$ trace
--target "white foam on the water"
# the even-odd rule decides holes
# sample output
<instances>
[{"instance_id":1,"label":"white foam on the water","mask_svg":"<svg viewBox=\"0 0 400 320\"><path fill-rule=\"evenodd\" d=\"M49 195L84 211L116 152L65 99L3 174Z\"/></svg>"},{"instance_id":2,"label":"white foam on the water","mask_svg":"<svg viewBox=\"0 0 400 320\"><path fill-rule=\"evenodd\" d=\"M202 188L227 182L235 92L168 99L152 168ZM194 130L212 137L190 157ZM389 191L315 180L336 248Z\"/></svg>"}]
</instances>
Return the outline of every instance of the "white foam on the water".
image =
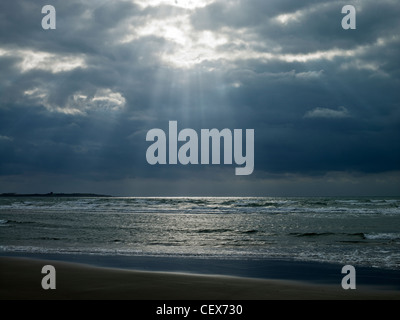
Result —
<instances>
[{"instance_id":1,"label":"white foam on the water","mask_svg":"<svg viewBox=\"0 0 400 320\"><path fill-rule=\"evenodd\" d=\"M368 234L368 233L364 235L366 239L373 240L400 240L400 233L372 233Z\"/></svg>"}]
</instances>

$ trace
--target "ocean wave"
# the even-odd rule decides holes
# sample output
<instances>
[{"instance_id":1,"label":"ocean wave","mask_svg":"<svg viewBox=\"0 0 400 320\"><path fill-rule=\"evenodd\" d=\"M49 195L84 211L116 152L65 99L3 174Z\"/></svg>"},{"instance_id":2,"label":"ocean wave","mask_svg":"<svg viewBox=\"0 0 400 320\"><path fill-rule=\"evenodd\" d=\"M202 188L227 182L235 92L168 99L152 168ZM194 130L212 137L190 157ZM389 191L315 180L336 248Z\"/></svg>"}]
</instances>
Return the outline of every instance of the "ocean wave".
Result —
<instances>
[{"instance_id":1,"label":"ocean wave","mask_svg":"<svg viewBox=\"0 0 400 320\"><path fill-rule=\"evenodd\" d=\"M321 233L315 232L306 232L304 233L289 233L289 235L297 237L310 237L329 236L333 236L337 235L342 236L352 236L360 238L365 239L365 237L364 233L343 233L325 232L319 232Z\"/></svg>"},{"instance_id":2,"label":"ocean wave","mask_svg":"<svg viewBox=\"0 0 400 320\"><path fill-rule=\"evenodd\" d=\"M251 234L256 233L259 231L257 230L253 229L251 230L243 231L240 233L247 234Z\"/></svg>"},{"instance_id":3,"label":"ocean wave","mask_svg":"<svg viewBox=\"0 0 400 320\"><path fill-rule=\"evenodd\" d=\"M260 232L259 231L255 229L245 230L235 230L227 228L220 228L218 229L200 229L195 231L198 233L220 233L233 232L241 234L254 234L258 232Z\"/></svg>"},{"instance_id":4,"label":"ocean wave","mask_svg":"<svg viewBox=\"0 0 400 320\"><path fill-rule=\"evenodd\" d=\"M234 231L231 229L221 228L219 229L200 229L195 232L199 233L221 233Z\"/></svg>"},{"instance_id":5,"label":"ocean wave","mask_svg":"<svg viewBox=\"0 0 400 320\"><path fill-rule=\"evenodd\" d=\"M72 211L78 211L84 213L104 213L135 214L142 213L223 214L239 213L250 214L306 214L355 215L399 215L400 199L393 198L383 199L369 199L365 198L347 199L323 198L271 198L267 197L261 198L251 197L247 198L217 197L185 197L121 198L69 198L29 199L32 201L21 201L21 199L0 199L0 210L34 213L66 213Z\"/></svg>"},{"instance_id":6,"label":"ocean wave","mask_svg":"<svg viewBox=\"0 0 400 320\"><path fill-rule=\"evenodd\" d=\"M368 234L365 234L365 239L370 240L400 240L400 233L372 233Z\"/></svg>"},{"instance_id":7,"label":"ocean wave","mask_svg":"<svg viewBox=\"0 0 400 320\"><path fill-rule=\"evenodd\" d=\"M240 204L241 203L236 204L236 207L272 207L277 207L282 206L282 203L276 202L271 202L269 201L265 202L261 201L263 202L255 202Z\"/></svg>"},{"instance_id":8,"label":"ocean wave","mask_svg":"<svg viewBox=\"0 0 400 320\"><path fill-rule=\"evenodd\" d=\"M10 227L18 225L33 224L37 223L33 221L20 221L14 220L0 219L0 227L6 227L6 226Z\"/></svg>"},{"instance_id":9,"label":"ocean wave","mask_svg":"<svg viewBox=\"0 0 400 320\"><path fill-rule=\"evenodd\" d=\"M289 233L289 235L299 237L309 237L324 236L335 235L335 233L329 232L315 233L317 232L307 232L305 233Z\"/></svg>"}]
</instances>

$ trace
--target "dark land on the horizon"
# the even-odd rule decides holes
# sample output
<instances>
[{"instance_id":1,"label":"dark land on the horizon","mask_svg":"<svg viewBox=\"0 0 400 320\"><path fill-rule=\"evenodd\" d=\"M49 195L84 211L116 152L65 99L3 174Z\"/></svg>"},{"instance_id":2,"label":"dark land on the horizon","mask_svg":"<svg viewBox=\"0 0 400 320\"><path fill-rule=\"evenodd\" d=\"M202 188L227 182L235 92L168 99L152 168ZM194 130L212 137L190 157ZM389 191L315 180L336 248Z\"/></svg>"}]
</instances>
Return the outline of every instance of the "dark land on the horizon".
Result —
<instances>
[{"instance_id":1,"label":"dark land on the horizon","mask_svg":"<svg viewBox=\"0 0 400 320\"><path fill-rule=\"evenodd\" d=\"M0 194L0 197L113 197L110 195L106 195L90 193L55 193L51 192L49 193L41 194L37 193L29 194L7 193L4 193Z\"/></svg>"}]
</instances>

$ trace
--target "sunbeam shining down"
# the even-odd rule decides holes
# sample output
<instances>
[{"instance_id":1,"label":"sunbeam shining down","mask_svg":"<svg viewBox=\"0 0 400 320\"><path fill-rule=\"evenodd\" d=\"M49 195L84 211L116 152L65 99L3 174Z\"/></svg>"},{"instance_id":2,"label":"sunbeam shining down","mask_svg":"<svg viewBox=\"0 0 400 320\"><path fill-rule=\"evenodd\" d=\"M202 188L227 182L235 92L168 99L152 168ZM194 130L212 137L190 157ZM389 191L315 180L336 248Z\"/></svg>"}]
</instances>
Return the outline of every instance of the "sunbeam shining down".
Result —
<instances>
[{"instance_id":1,"label":"sunbeam shining down","mask_svg":"<svg viewBox=\"0 0 400 320\"><path fill-rule=\"evenodd\" d=\"M398 8L390 1L364 1L355 5L334 1L236 1L206 0L96 1L35 4L22 0L17 3L6 0L0 5L2 14L0 51L1 77L0 113L1 183L3 192L47 192L56 188L61 192L93 192L116 195L168 196L177 195L243 196L288 195L376 195L399 194L399 117L398 66L399 35ZM214 129L221 134L227 130L254 130L254 170L251 175L231 177L234 167L222 159L219 163L208 160L172 165L151 165L146 161L147 133L156 127L166 132L170 121L177 121L180 130L191 129L197 132ZM189 158L195 158L189 137L182 137L176 141ZM54 28L43 28L50 22L42 8L46 5L54 6ZM222 154L225 138L220 136L220 141L213 140L210 146L220 144ZM354 9L353 16L345 10L347 4ZM242 152L247 146L243 138Z\"/></svg>"}]
</instances>

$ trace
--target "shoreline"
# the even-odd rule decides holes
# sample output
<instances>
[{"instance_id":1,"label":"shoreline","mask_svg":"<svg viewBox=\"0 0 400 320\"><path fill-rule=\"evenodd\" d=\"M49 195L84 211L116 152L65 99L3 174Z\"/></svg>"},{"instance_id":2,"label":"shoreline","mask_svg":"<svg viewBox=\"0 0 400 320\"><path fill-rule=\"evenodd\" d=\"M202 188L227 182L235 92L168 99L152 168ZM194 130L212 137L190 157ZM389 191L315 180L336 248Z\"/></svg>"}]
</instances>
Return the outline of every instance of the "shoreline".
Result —
<instances>
[{"instance_id":1,"label":"shoreline","mask_svg":"<svg viewBox=\"0 0 400 320\"><path fill-rule=\"evenodd\" d=\"M0 299L5 300L82 300L209 300L376 300L400 300L400 291L386 286L357 285L357 290L343 290L340 283L334 284L321 284L298 280L266 279L214 274L198 274L186 272L158 271L148 271L114 267L102 267L91 264L23 257L11 257L2 255L0 259ZM41 268L48 263L56 268L56 290L44 290L41 286L42 278L46 275L41 273Z\"/></svg>"},{"instance_id":2,"label":"shoreline","mask_svg":"<svg viewBox=\"0 0 400 320\"><path fill-rule=\"evenodd\" d=\"M274 279L307 282L317 284L326 284L335 285L340 284L344 276L341 272L343 265L326 262L308 261L268 258L236 258L207 256L135 255L105 255L82 253L39 253L17 252L1 252L0 257L16 257L77 263L91 265L97 267L113 268L131 270L196 274L229 276L262 279ZM383 287L400 291L400 270L360 266L355 264L357 276L357 284L366 286Z\"/></svg>"}]
</instances>

